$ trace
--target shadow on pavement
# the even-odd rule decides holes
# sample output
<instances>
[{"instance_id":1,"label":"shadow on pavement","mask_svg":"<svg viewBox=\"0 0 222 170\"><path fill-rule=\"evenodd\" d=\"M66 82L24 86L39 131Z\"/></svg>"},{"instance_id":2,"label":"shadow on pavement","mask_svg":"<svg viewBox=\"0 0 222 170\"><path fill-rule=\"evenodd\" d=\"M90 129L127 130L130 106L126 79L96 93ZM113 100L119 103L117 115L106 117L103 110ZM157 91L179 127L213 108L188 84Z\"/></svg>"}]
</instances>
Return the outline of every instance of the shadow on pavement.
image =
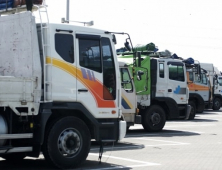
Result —
<instances>
[{"instance_id":1,"label":"shadow on pavement","mask_svg":"<svg viewBox=\"0 0 222 170\"><path fill-rule=\"evenodd\" d=\"M19 162L9 162L4 160L0 160L0 164L1 170L10 170L8 169L13 170L40 170L38 169L47 170L53 170L53 166L52 168L44 159L40 159L36 158L37 159L30 158L32 159L28 158L25 158L25 159Z\"/></svg>"},{"instance_id":2,"label":"shadow on pavement","mask_svg":"<svg viewBox=\"0 0 222 170\"><path fill-rule=\"evenodd\" d=\"M143 129L133 129L128 131L126 137L124 138L130 138L134 137L132 138L139 137L166 137L183 136L194 136L201 135L201 134L193 132L177 130L169 130L163 129L162 131L158 132L147 132Z\"/></svg>"},{"instance_id":3,"label":"shadow on pavement","mask_svg":"<svg viewBox=\"0 0 222 170\"><path fill-rule=\"evenodd\" d=\"M105 168L103 169L114 169L129 170L133 168L131 168L122 166L122 165L111 164L109 163L103 162L103 159L105 162L106 158L103 158L101 163L97 162L99 161L94 161L88 160L84 162L85 163L81 165L81 168L77 168L76 170L86 170L95 169L93 170L97 169L97 170Z\"/></svg>"},{"instance_id":4,"label":"shadow on pavement","mask_svg":"<svg viewBox=\"0 0 222 170\"><path fill-rule=\"evenodd\" d=\"M205 114L214 113L219 114L217 113L222 113L222 110L204 110L204 112L200 113L196 113L199 114Z\"/></svg>"},{"instance_id":5,"label":"shadow on pavement","mask_svg":"<svg viewBox=\"0 0 222 170\"><path fill-rule=\"evenodd\" d=\"M31 159L27 157L23 161L19 162L9 162L4 160L0 160L0 169L3 170L40 170L38 169L45 170L52 170L56 169L54 168L47 163L44 159ZM100 169L104 168L111 169L120 169L127 170L132 169L127 167L104 162L102 161L106 161L106 158L103 158L101 163L99 163L99 161L86 160L85 162L78 167L74 169L76 170L80 170L95 169Z\"/></svg>"}]
</instances>

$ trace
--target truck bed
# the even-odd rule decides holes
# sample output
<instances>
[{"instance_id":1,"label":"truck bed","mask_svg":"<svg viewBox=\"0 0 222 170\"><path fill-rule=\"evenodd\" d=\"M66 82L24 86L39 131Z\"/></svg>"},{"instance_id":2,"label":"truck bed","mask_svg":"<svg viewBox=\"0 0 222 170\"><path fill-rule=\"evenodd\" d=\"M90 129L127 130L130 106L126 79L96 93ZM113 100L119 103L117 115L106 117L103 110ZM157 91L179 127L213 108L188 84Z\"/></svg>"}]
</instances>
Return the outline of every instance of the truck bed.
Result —
<instances>
[{"instance_id":1,"label":"truck bed","mask_svg":"<svg viewBox=\"0 0 222 170\"><path fill-rule=\"evenodd\" d=\"M31 12L24 12L22 13L14 14L6 16L0 16L0 102L9 106L13 104L9 102L23 102L21 101L30 102L39 102L41 97L41 87L42 71L40 62L40 58L38 41L36 27L35 19Z\"/></svg>"}]
</instances>

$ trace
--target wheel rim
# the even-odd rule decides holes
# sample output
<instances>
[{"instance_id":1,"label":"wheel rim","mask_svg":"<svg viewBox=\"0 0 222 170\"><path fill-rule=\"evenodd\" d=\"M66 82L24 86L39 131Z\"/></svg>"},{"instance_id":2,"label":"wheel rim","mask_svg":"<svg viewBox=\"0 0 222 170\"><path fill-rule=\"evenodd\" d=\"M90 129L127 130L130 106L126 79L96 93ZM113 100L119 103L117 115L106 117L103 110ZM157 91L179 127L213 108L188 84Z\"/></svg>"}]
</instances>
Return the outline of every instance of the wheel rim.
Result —
<instances>
[{"instance_id":1,"label":"wheel rim","mask_svg":"<svg viewBox=\"0 0 222 170\"><path fill-rule=\"evenodd\" d=\"M160 114L159 114L155 112L151 115L151 121L153 125L154 126L160 123L161 119L161 118Z\"/></svg>"},{"instance_id":2,"label":"wheel rim","mask_svg":"<svg viewBox=\"0 0 222 170\"><path fill-rule=\"evenodd\" d=\"M75 129L66 129L59 135L58 142L58 147L61 154L65 157L71 157L77 154L81 147L81 141L82 141L78 131Z\"/></svg>"},{"instance_id":3,"label":"wheel rim","mask_svg":"<svg viewBox=\"0 0 222 170\"><path fill-rule=\"evenodd\" d=\"M191 108L190 115L193 115L194 113L194 107L192 105Z\"/></svg>"},{"instance_id":4,"label":"wheel rim","mask_svg":"<svg viewBox=\"0 0 222 170\"><path fill-rule=\"evenodd\" d=\"M214 104L217 109L219 106L219 102L216 100Z\"/></svg>"}]
</instances>

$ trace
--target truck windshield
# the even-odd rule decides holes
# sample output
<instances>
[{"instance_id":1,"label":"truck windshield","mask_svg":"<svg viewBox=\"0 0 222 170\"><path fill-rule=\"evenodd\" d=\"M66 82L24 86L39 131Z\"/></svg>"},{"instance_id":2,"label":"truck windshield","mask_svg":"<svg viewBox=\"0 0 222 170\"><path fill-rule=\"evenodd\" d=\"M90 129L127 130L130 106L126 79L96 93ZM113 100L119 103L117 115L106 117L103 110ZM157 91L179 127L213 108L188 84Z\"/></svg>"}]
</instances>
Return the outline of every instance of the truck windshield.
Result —
<instances>
[{"instance_id":1,"label":"truck windshield","mask_svg":"<svg viewBox=\"0 0 222 170\"><path fill-rule=\"evenodd\" d=\"M171 65L170 63L169 68L169 79L177 81L185 81L184 70L183 66L179 65Z\"/></svg>"},{"instance_id":2,"label":"truck windshield","mask_svg":"<svg viewBox=\"0 0 222 170\"><path fill-rule=\"evenodd\" d=\"M218 83L221 87L222 85L222 77L219 77L218 79Z\"/></svg>"}]
</instances>

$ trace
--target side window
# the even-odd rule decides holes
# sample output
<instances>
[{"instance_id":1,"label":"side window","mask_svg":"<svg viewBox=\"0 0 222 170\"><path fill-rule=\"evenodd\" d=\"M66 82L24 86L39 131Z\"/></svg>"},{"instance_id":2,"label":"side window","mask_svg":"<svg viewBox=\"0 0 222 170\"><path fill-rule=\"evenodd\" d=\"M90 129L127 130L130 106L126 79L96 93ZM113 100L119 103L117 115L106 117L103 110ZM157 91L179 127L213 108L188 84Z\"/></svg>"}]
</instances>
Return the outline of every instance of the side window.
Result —
<instances>
[{"instance_id":1,"label":"side window","mask_svg":"<svg viewBox=\"0 0 222 170\"><path fill-rule=\"evenodd\" d=\"M163 63L159 63L159 76L160 78L164 78L164 64Z\"/></svg>"},{"instance_id":2,"label":"side window","mask_svg":"<svg viewBox=\"0 0 222 170\"><path fill-rule=\"evenodd\" d=\"M202 78L203 77L202 83L203 81L203 84L207 84L207 79L206 74L203 74Z\"/></svg>"},{"instance_id":3,"label":"side window","mask_svg":"<svg viewBox=\"0 0 222 170\"><path fill-rule=\"evenodd\" d=\"M200 76L199 75L195 73L195 82L201 83L200 82Z\"/></svg>"},{"instance_id":4,"label":"side window","mask_svg":"<svg viewBox=\"0 0 222 170\"><path fill-rule=\"evenodd\" d=\"M193 76L193 72L189 72L189 79L190 81L194 81Z\"/></svg>"},{"instance_id":5,"label":"side window","mask_svg":"<svg viewBox=\"0 0 222 170\"><path fill-rule=\"evenodd\" d=\"M202 74L202 84L206 84L207 86L207 79L206 74Z\"/></svg>"},{"instance_id":6,"label":"side window","mask_svg":"<svg viewBox=\"0 0 222 170\"><path fill-rule=\"evenodd\" d=\"M100 41L99 40L95 40L79 39L79 54L80 66L93 70L98 72L102 72L101 59Z\"/></svg>"},{"instance_id":7,"label":"side window","mask_svg":"<svg viewBox=\"0 0 222 170\"><path fill-rule=\"evenodd\" d=\"M56 33L55 36L55 49L56 51L63 59L64 60L70 63L74 63L74 44L73 35L69 34L62 34Z\"/></svg>"},{"instance_id":8,"label":"side window","mask_svg":"<svg viewBox=\"0 0 222 170\"><path fill-rule=\"evenodd\" d=\"M104 84L103 95L105 100L112 100L116 99L116 76L115 72L114 58L113 56L111 44L109 39L107 38L101 38L102 51L103 65L103 76ZM110 94L106 94L107 88Z\"/></svg>"},{"instance_id":9,"label":"side window","mask_svg":"<svg viewBox=\"0 0 222 170\"><path fill-rule=\"evenodd\" d=\"M219 85L222 86L222 78L219 77L218 80Z\"/></svg>"},{"instance_id":10,"label":"side window","mask_svg":"<svg viewBox=\"0 0 222 170\"><path fill-rule=\"evenodd\" d=\"M170 63L169 68L169 79L177 81L184 81L185 79L184 75L184 71L183 66L177 65L171 65Z\"/></svg>"},{"instance_id":11,"label":"side window","mask_svg":"<svg viewBox=\"0 0 222 170\"><path fill-rule=\"evenodd\" d=\"M127 92L132 92L133 90L133 88L129 72L127 68L120 68L121 83L122 88Z\"/></svg>"}]
</instances>

